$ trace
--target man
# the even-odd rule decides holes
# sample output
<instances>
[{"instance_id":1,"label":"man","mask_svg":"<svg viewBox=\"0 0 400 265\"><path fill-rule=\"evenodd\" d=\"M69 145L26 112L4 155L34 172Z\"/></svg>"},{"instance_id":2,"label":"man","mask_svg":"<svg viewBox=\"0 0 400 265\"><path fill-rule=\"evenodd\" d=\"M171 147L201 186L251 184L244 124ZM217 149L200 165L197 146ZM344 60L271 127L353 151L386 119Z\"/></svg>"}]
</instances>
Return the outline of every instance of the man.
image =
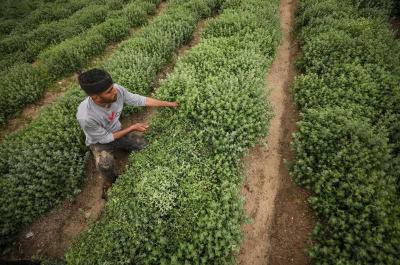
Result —
<instances>
[{"instance_id":1,"label":"man","mask_svg":"<svg viewBox=\"0 0 400 265\"><path fill-rule=\"evenodd\" d=\"M111 77L106 71L98 69L91 69L79 75L78 80L81 87L86 93L89 96L79 105L76 117L86 137L86 145L90 147L95 159L96 168L100 171L104 179L103 189L103 193L102 197L105 198L106 191L116 179L114 161L113 151L120 149L128 151L137 151L143 149L146 144L144 137L131 132L145 132L149 125L139 123L133 124L122 130L119 119L124 103L129 105L140 106L167 107L178 107L177 102L172 102L162 101L148 97L130 93L123 87L114 83Z\"/></svg>"}]
</instances>

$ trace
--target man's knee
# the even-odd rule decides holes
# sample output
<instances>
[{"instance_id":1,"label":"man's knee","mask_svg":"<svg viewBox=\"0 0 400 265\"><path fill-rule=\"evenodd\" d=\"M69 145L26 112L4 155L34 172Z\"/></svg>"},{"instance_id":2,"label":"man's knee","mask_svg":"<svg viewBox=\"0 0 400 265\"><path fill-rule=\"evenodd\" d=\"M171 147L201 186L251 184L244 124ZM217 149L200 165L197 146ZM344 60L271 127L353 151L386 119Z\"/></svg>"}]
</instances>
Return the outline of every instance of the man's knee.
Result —
<instances>
[{"instance_id":1,"label":"man's knee","mask_svg":"<svg viewBox=\"0 0 400 265\"><path fill-rule=\"evenodd\" d=\"M100 172L103 177L107 182L112 183L114 182L116 177L115 173L114 164L114 157L112 153L107 151L98 151L94 150L93 155L94 153L96 167Z\"/></svg>"},{"instance_id":2,"label":"man's knee","mask_svg":"<svg viewBox=\"0 0 400 265\"><path fill-rule=\"evenodd\" d=\"M100 152L96 152L95 157L96 163L96 167L100 170L109 170L114 168L114 159L113 155L109 152L105 151L98 151Z\"/></svg>"}]
</instances>

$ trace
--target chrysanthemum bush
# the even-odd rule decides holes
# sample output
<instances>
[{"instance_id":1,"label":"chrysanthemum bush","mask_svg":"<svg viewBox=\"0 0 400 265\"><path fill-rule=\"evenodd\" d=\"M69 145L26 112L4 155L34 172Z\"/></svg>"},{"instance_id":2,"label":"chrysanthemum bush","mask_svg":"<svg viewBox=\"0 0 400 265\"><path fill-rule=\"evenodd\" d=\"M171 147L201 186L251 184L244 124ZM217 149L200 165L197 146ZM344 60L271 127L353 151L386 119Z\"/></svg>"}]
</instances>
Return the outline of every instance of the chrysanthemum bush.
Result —
<instances>
[{"instance_id":1,"label":"chrysanthemum bush","mask_svg":"<svg viewBox=\"0 0 400 265\"><path fill-rule=\"evenodd\" d=\"M0 209L1 217L0 221L1 245L5 244L21 225L31 222L34 218L47 211L58 202L68 195L72 195L78 189L83 177L85 151L79 127L75 125L76 121L72 114L78 103L82 98L82 93L75 88L64 97L61 101L47 109L38 119L22 131L8 136L1 144L0 155L1 191L0 200L1 204Z\"/></svg>"},{"instance_id":2,"label":"chrysanthemum bush","mask_svg":"<svg viewBox=\"0 0 400 265\"><path fill-rule=\"evenodd\" d=\"M315 192L310 199L311 205L316 211L321 221L316 227L313 234L314 244L309 253L316 264L399 264L400 243L399 170L399 136L400 68L398 64L400 57L400 43L395 40L381 12L373 12L374 7L365 1L355 1L328 0L301 2L297 17L297 26L300 30L299 37L303 52L297 63L303 74L297 77L293 87L296 101L302 112L299 130L295 136L293 147L296 157L291 172L295 180Z\"/></svg>"},{"instance_id":3,"label":"chrysanthemum bush","mask_svg":"<svg viewBox=\"0 0 400 265\"><path fill-rule=\"evenodd\" d=\"M42 23L36 28L28 24L29 30L23 33L21 32L17 32L8 36L3 39L0 39L0 55L4 56L18 52L22 52L24 55L24 60L27 62L31 62L36 59L40 52L48 47L85 32L93 26L103 22L110 17L114 16L117 11L123 9L127 4L136 2L134 0L97 0L85 4L73 14L63 19ZM29 17L27 17L26 23L29 23ZM57 12L57 8L53 8L54 12ZM1 63L0 66L8 66Z\"/></svg>"},{"instance_id":4,"label":"chrysanthemum bush","mask_svg":"<svg viewBox=\"0 0 400 265\"><path fill-rule=\"evenodd\" d=\"M156 6L161 2L160 0L144 1L137 0L127 4L121 11L113 15L102 23L94 26L89 30L75 37L66 40L59 44L40 53L39 58L41 62L47 69L49 74L56 78L80 69L86 65L92 57L99 54L104 51L108 43L118 41L129 35L129 30L133 27L142 25L146 23L148 15L154 13Z\"/></svg>"},{"instance_id":5,"label":"chrysanthemum bush","mask_svg":"<svg viewBox=\"0 0 400 265\"><path fill-rule=\"evenodd\" d=\"M25 53L25 57L27 61L34 60L41 51L50 45L61 42L63 40L78 34L86 30L92 26L102 22L106 19L108 11L105 5L97 4L92 4L80 10L69 17L63 20L43 24L37 28L24 34L14 34L9 37L0 40L0 54L3 56L15 52L20 51Z\"/></svg>"},{"instance_id":6,"label":"chrysanthemum bush","mask_svg":"<svg viewBox=\"0 0 400 265\"><path fill-rule=\"evenodd\" d=\"M298 182L315 192L310 200L311 205L323 219L324 222L317 225L314 231L315 244L310 253L318 264L354 264L358 263L363 264L396 264L400 231L397 225L399 213L396 190L396 178L390 174L391 164L390 147L387 141L387 135L360 117L349 108L344 109L327 107L323 109L311 109L305 112L303 118L299 124L300 128L294 141L296 160L292 172Z\"/></svg>"},{"instance_id":7,"label":"chrysanthemum bush","mask_svg":"<svg viewBox=\"0 0 400 265\"><path fill-rule=\"evenodd\" d=\"M104 0L98 0L94 1L88 0L75 0L59 2L60 1L54 1L50 2L48 1L39 0L35 1L19 1L14 3L10 2L2 2L0 7L2 20L0 22L0 37L2 38L7 37L8 34L12 35L23 34L38 27L39 25L66 18L70 16L79 10L89 5L90 4L102 2Z\"/></svg>"},{"instance_id":8,"label":"chrysanthemum bush","mask_svg":"<svg viewBox=\"0 0 400 265\"><path fill-rule=\"evenodd\" d=\"M0 171L1 175L0 214L0 232L1 237L0 246L5 246L22 226L31 222L37 217L52 208L60 201L77 192L84 177L85 154L88 154L84 144L84 136L76 120L75 116L79 102L84 99L84 94L77 85L73 85L62 99L43 111L41 115L23 130L9 135L0 145ZM143 28L138 36L125 41L112 57L103 63L112 75L115 81L137 93L147 94L153 85L158 71L172 58L174 51L189 40L202 14L211 14L211 10L217 7L217 2L205 1L207 10L195 10L191 8L192 2L183 1L171 1L163 14L156 18L152 24ZM131 76L131 82L127 82ZM202 2L198 0L193 2Z\"/></svg>"},{"instance_id":9,"label":"chrysanthemum bush","mask_svg":"<svg viewBox=\"0 0 400 265\"><path fill-rule=\"evenodd\" d=\"M1 76L0 81L3 85L0 89L0 126L5 124L9 117L13 115L29 102L34 102L41 97L45 86L49 84L49 80L46 76L46 70L40 66L35 68L28 64L21 64L12 68L10 72Z\"/></svg>"},{"instance_id":10,"label":"chrysanthemum bush","mask_svg":"<svg viewBox=\"0 0 400 265\"><path fill-rule=\"evenodd\" d=\"M224 1L222 14L208 23L199 45L195 47L179 60L174 71L157 91L156 96L168 100L176 100L181 103L178 109L162 109L152 121L148 137L150 144L141 152L132 154L127 171L120 177L110 190L103 217L76 241L66 256L68 264L234 264L234 255L240 247L241 227L245 219L242 200L239 194L242 177L240 160L247 148L255 144L260 137L266 135L271 112L266 100L265 83L265 74L274 56L280 38L278 18L278 1L267 2L259 0L247 1ZM240 25L233 23L233 16L240 20Z\"/></svg>"}]
</instances>

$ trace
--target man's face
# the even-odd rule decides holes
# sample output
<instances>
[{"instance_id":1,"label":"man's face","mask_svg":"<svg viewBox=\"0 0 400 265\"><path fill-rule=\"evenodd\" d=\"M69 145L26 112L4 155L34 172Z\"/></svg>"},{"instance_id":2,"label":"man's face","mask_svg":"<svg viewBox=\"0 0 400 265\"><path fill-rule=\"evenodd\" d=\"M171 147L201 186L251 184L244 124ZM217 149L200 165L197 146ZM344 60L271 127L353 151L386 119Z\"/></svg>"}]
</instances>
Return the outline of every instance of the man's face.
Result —
<instances>
[{"instance_id":1,"label":"man's face","mask_svg":"<svg viewBox=\"0 0 400 265\"><path fill-rule=\"evenodd\" d=\"M117 99L117 91L113 84L108 89L97 95L96 95L101 103L112 103L116 101Z\"/></svg>"}]
</instances>

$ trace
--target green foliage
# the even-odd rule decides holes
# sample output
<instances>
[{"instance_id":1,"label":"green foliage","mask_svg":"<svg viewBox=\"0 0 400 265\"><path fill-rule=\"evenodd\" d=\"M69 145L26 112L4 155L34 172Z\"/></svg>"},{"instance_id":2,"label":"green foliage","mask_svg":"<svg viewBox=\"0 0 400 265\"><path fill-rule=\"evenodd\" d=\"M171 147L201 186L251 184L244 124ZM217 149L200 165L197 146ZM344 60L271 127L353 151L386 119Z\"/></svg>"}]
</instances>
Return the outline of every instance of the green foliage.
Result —
<instances>
[{"instance_id":1,"label":"green foliage","mask_svg":"<svg viewBox=\"0 0 400 265\"><path fill-rule=\"evenodd\" d=\"M53 75L55 79L60 76L73 72L80 69L94 56L100 54L106 47L106 39L102 35L87 33L63 42L62 45L58 45L42 53L40 56L42 63L48 68L48 72Z\"/></svg>"},{"instance_id":2,"label":"green foliage","mask_svg":"<svg viewBox=\"0 0 400 265\"><path fill-rule=\"evenodd\" d=\"M85 151L83 138L79 127L73 115L77 105L84 95L76 86L59 102L53 105L40 115L38 119L22 131L9 136L1 142L0 160L1 180L0 213L2 217L0 222L1 240L1 245L5 244L21 225L32 222L38 216L46 212L67 196L76 192L82 180L84 169Z\"/></svg>"},{"instance_id":3,"label":"green foliage","mask_svg":"<svg viewBox=\"0 0 400 265\"><path fill-rule=\"evenodd\" d=\"M20 35L13 35L9 37L1 40L0 41L0 54L1 56L5 56L8 54L13 53L19 50L24 50L26 49L26 45L24 40L24 36Z\"/></svg>"},{"instance_id":4,"label":"green foliage","mask_svg":"<svg viewBox=\"0 0 400 265\"><path fill-rule=\"evenodd\" d=\"M40 21L45 21L36 27L31 28L36 24L31 17L27 17L23 22L27 24L21 28L23 29L28 28L29 30L18 32L17 28L16 32L0 40L0 55L4 55L16 52L23 52L26 61L32 62L40 52L50 46L61 42L84 32L93 26L106 20L108 15L116 10L121 9L130 2L134 2L134 0L126 1L104 0L100 0L92 2L85 0L81 1L77 0L77 2L71 2L65 6L59 5L51 5L44 10L42 15L48 14L50 16L54 16L59 17L58 12L63 13L61 10L67 12L62 19L52 21L50 18L46 24L46 18L38 19Z\"/></svg>"},{"instance_id":5,"label":"green foliage","mask_svg":"<svg viewBox=\"0 0 400 265\"><path fill-rule=\"evenodd\" d=\"M314 196L310 198L311 205L324 221L323 225L319 225L315 228L314 235L316 241L310 255L318 262L327 261L331 264L395 264L399 262L397 255L400 241L400 227L395 225L398 220L399 208L396 202L396 178L390 174L391 160L390 149L385 132L374 128L367 122L353 113L349 109L331 108L322 109L311 109L305 113L299 125L300 129L296 135L294 143L296 156L296 162L291 172L298 182L306 186L314 192Z\"/></svg>"},{"instance_id":6,"label":"green foliage","mask_svg":"<svg viewBox=\"0 0 400 265\"><path fill-rule=\"evenodd\" d=\"M228 9L222 16L223 20L217 22L213 21L210 22L210 26L203 32L202 36L206 38L215 37L228 37L233 35L237 35L237 39L243 42L247 42L249 46L252 45L254 49L263 51L266 56L268 56L275 53L275 48L278 44L280 40L280 31L274 26L279 23L279 18L275 14L278 12L274 2L264 3L268 8L263 15L267 16L269 20L258 21L257 17L258 13L255 7L250 1L248 4L244 4L239 10ZM270 29L271 33L265 34L264 28Z\"/></svg>"},{"instance_id":7,"label":"green foliage","mask_svg":"<svg viewBox=\"0 0 400 265\"><path fill-rule=\"evenodd\" d=\"M42 265L65 265L65 261L61 259L47 258L41 258L40 263Z\"/></svg>"},{"instance_id":8,"label":"green foliage","mask_svg":"<svg viewBox=\"0 0 400 265\"><path fill-rule=\"evenodd\" d=\"M115 42L119 41L128 35L131 26L127 17L121 17L117 18L107 19L104 23L99 24L99 25L94 27L90 32L96 32L104 37L107 42ZM141 18L143 22L147 18L147 14L145 12Z\"/></svg>"},{"instance_id":9,"label":"green foliage","mask_svg":"<svg viewBox=\"0 0 400 265\"><path fill-rule=\"evenodd\" d=\"M360 11L367 15L371 14L382 14L389 15L394 7L394 3L398 1L396 0L352 0L353 3L357 8L361 9Z\"/></svg>"},{"instance_id":10,"label":"green foliage","mask_svg":"<svg viewBox=\"0 0 400 265\"><path fill-rule=\"evenodd\" d=\"M197 133L206 140L215 152L228 152L232 155L239 154L260 136L266 134L266 124L260 122L260 117L267 119L269 115L265 102L257 100L261 92L254 87L262 89L264 82L263 74L267 65L268 60L259 60L260 52L243 52L250 44L239 42L233 38L213 38L204 42L207 48L203 49L194 49L177 67L174 75L167 84L168 90L176 93L167 95L169 99L175 99L182 103L180 107L182 114L186 116L200 128ZM247 79L250 74L253 79L252 83ZM241 111L244 115L238 115Z\"/></svg>"},{"instance_id":11,"label":"green foliage","mask_svg":"<svg viewBox=\"0 0 400 265\"><path fill-rule=\"evenodd\" d=\"M66 20L59 21L54 23L44 24L25 36L24 42L27 43L27 48L26 52L29 59L34 59L41 51L50 46L77 35L83 32L93 26L102 22L106 19L107 11L106 7L102 5L92 5L80 10Z\"/></svg>"},{"instance_id":12,"label":"green foliage","mask_svg":"<svg viewBox=\"0 0 400 265\"><path fill-rule=\"evenodd\" d=\"M121 43L120 48L111 59L104 62L103 65L112 75L114 79L140 94L147 94L154 83L157 72L164 65L172 59L172 54L176 49L189 41L194 31L197 21L194 14L183 8L177 8L172 3L166 14L156 20L144 30L137 34L136 37Z\"/></svg>"},{"instance_id":13,"label":"green foliage","mask_svg":"<svg viewBox=\"0 0 400 265\"><path fill-rule=\"evenodd\" d=\"M12 34L24 34L37 27L42 24L67 18L74 14L74 13L87 6L91 3L91 1L85 0L81 0L77 1L65 1L61 2L59 1L47 3L44 4L19 21L18 25L13 29Z\"/></svg>"},{"instance_id":14,"label":"green foliage","mask_svg":"<svg viewBox=\"0 0 400 265\"><path fill-rule=\"evenodd\" d=\"M212 15L213 11L216 11L216 6L221 6L222 2L225 2L222 0L217 1L211 0L193 0L189 2L187 1L179 1L179 5L186 8L191 9L191 11L195 13L198 17L203 18L209 17Z\"/></svg>"},{"instance_id":15,"label":"green foliage","mask_svg":"<svg viewBox=\"0 0 400 265\"><path fill-rule=\"evenodd\" d=\"M2 122L0 120L0 125L3 125L8 118L16 113L25 105L37 101L42 96L44 87L48 85L47 74L43 69L33 67L29 63L13 66L7 74L1 75L0 80L2 85L0 89L0 114Z\"/></svg>"},{"instance_id":16,"label":"green foliage","mask_svg":"<svg viewBox=\"0 0 400 265\"><path fill-rule=\"evenodd\" d=\"M24 34L34 29L43 24L59 20L64 19L72 15L79 10L91 4L100 3L104 0L97 0L93 1L87 0L54 1L53 1L46 1L40 0L36 1L31 1L31 3L33 10L24 16L10 16L10 13L3 9L6 13L0 17L10 17L4 20L5 24L3 25L12 25L11 28L7 28L5 32L7 34L11 34L15 35ZM21 4L25 1L17 1ZM5 2L13 2L11 1L2 1Z\"/></svg>"},{"instance_id":17,"label":"green foliage","mask_svg":"<svg viewBox=\"0 0 400 265\"><path fill-rule=\"evenodd\" d=\"M320 19L329 18L336 20L337 19L342 19L351 18L355 16L351 13L352 8L350 4L344 1L330 0L318 1L320 0L310 0L308 1L300 1L298 7L296 17L296 27L302 30L307 27L311 27L315 25Z\"/></svg>"},{"instance_id":18,"label":"green foliage","mask_svg":"<svg viewBox=\"0 0 400 265\"><path fill-rule=\"evenodd\" d=\"M16 66L17 65L25 64L26 58L24 53L20 52L15 52L17 53L12 53L2 57L0 60L0 72L4 72L4 74L11 68Z\"/></svg>"},{"instance_id":19,"label":"green foliage","mask_svg":"<svg viewBox=\"0 0 400 265\"><path fill-rule=\"evenodd\" d=\"M368 64L363 66L358 63L342 63L340 67L331 67L319 75L312 71L297 78L294 86L295 98L297 103L302 109L317 108L324 108L328 106L339 106L347 108L352 108L358 115L368 117L374 120L379 120L383 109L387 104L386 100L382 102L383 94L386 88L397 84L394 82L390 82L390 74L375 65ZM371 74L376 73L376 78Z\"/></svg>"},{"instance_id":20,"label":"green foliage","mask_svg":"<svg viewBox=\"0 0 400 265\"><path fill-rule=\"evenodd\" d=\"M303 47L304 55L301 59L298 65L303 70L311 71L319 74L328 70L332 67L339 66L343 63L348 63L375 64L379 65L384 69L391 71L399 69L398 62L400 55L395 53L392 56L391 50L396 49L400 49L400 44L394 40L388 28L384 29L378 29L376 24L374 27L364 27L368 23L362 23L362 20L359 20L354 23L342 24L346 29L335 28L317 33L319 27L317 26L316 30L310 32L315 34L309 34ZM357 23L361 21L361 27L359 27ZM381 42L384 38L388 42Z\"/></svg>"},{"instance_id":21,"label":"green foliage","mask_svg":"<svg viewBox=\"0 0 400 265\"><path fill-rule=\"evenodd\" d=\"M398 64L400 53L400 44L394 38L380 11L370 5L370 10L365 7L373 1L356 1L328 0L304 2L300 3L297 24L301 29L299 42L303 44L303 54L297 63L303 74L297 77L294 85L295 99L303 113L293 144L296 159L291 170L292 177L315 193L310 199L310 203L321 219L321 223L315 227L313 237L315 244L309 253L316 264L399 264L400 214L400 179L398 163L400 156L400 125L398 121L400 117L400 69ZM362 5L352 5L357 2Z\"/></svg>"},{"instance_id":22,"label":"green foliage","mask_svg":"<svg viewBox=\"0 0 400 265\"><path fill-rule=\"evenodd\" d=\"M20 51L26 53L27 59L31 61L44 49L50 45L61 42L61 41L76 35L86 30L92 26L105 20L107 13L107 9L102 5L90 5L75 13L71 16L65 19L49 23L42 24L35 29L24 34L16 34L4 39L0 41L0 55L5 55L9 53Z\"/></svg>"},{"instance_id":23,"label":"green foliage","mask_svg":"<svg viewBox=\"0 0 400 265\"><path fill-rule=\"evenodd\" d=\"M66 255L67 264L234 264L234 254L239 250L241 235L241 225L244 221L243 205L239 194L241 181L240 160L244 151L266 133L268 117L272 114L266 104L264 76L274 54L266 54L277 47L263 47L258 43L245 42L242 34L251 35L251 28L246 32L234 26L225 26L229 36L216 37L205 35L200 43L177 62L175 70L161 86L156 96L165 100L176 100L181 103L177 110L161 109L152 121L148 136L150 145L144 150L130 157L130 165L125 173L119 177L110 191L103 217L87 232L82 235ZM232 19L227 6L223 13L208 25L205 32L215 32ZM239 10L236 14L239 19L241 12L247 12L246 5L253 8L261 6L259 0L244 1L230 8ZM266 19L265 13L270 12L267 6L257 10L257 15L247 19L257 19L253 23L261 27ZM278 38L279 22L268 28L264 28L264 35L272 35L272 39ZM129 53L131 45L140 45L133 42L124 45L121 52ZM276 21L277 11L270 20ZM130 71L125 71L126 76L130 75Z\"/></svg>"},{"instance_id":24,"label":"green foliage","mask_svg":"<svg viewBox=\"0 0 400 265\"><path fill-rule=\"evenodd\" d=\"M20 18L29 14L35 10L40 8L41 5L45 3L45 1L41 0L22 0L17 2L11 1L1 1L0 4L0 13L2 18L9 19L16 18Z\"/></svg>"},{"instance_id":25,"label":"green foliage","mask_svg":"<svg viewBox=\"0 0 400 265\"><path fill-rule=\"evenodd\" d=\"M200 257L204 260L201 264L207 264L206 261L223 261L222 257L210 257L214 250L217 255L226 255L232 251L232 242L238 241L240 237L240 228L239 224L243 216L237 201L234 200L237 190L235 186L226 182L220 188L212 183L217 176L211 158L207 158L204 154L204 148L193 138L193 134L184 127L178 120L172 121L174 127L168 126L167 122L160 119L161 124L155 125L155 130L162 130L166 132L160 137L156 137L150 147L143 152L136 155L126 177L119 178L117 186L113 188L105 219L98 225L92 228L90 233L84 235L79 249L75 248L74 252L67 254L67 263L80 264L88 262L95 264L106 262L117 264L143 264L163 262L176 265L186 258L188 262L200 261ZM219 203L214 202L224 197L225 207L221 208ZM230 234L231 238L226 238L224 243L219 237ZM132 174L142 176L135 179ZM218 243L220 249L215 248Z\"/></svg>"},{"instance_id":26,"label":"green foliage","mask_svg":"<svg viewBox=\"0 0 400 265\"><path fill-rule=\"evenodd\" d=\"M7 19L9 20L4 20L0 21L0 39L4 37L4 35L6 35L10 33L13 29L14 28L16 23L15 20L11 19Z\"/></svg>"},{"instance_id":27,"label":"green foliage","mask_svg":"<svg viewBox=\"0 0 400 265\"><path fill-rule=\"evenodd\" d=\"M107 0L106 3L106 7L107 9L116 10L121 9L127 4L131 1L129 0Z\"/></svg>"},{"instance_id":28,"label":"green foliage","mask_svg":"<svg viewBox=\"0 0 400 265\"><path fill-rule=\"evenodd\" d=\"M148 14L153 15L155 11L155 9L154 5L158 5L161 1L158 0L154 1L141 1L129 4L123 9L123 16L127 17L128 23L131 27L135 27L140 25L144 25L146 23L145 14Z\"/></svg>"}]
</instances>

